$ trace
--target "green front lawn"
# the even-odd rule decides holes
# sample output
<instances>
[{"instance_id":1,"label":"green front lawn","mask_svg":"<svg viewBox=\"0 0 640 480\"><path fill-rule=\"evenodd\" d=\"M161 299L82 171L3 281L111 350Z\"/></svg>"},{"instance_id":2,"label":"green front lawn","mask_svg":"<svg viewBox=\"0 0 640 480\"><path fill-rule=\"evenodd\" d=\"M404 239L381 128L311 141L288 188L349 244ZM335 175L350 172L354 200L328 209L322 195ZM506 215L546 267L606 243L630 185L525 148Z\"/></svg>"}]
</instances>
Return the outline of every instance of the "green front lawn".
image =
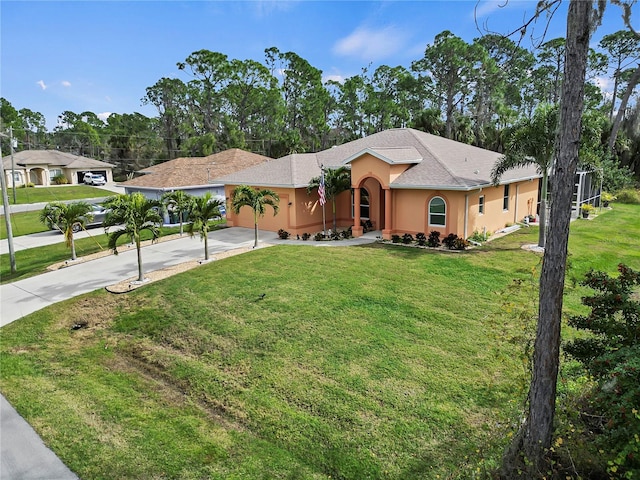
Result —
<instances>
[{"instance_id":1,"label":"green front lawn","mask_svg":"<svg viewBox=\"0 0 640 480\"><path fill-rule=\"evenodd\" d=\"M25 204L46 202L106 197L113 195L113 193L103 189L85 185L70 185L68 186L40 187L32 188L16 188L16 196L17 204ZM13 206L13 189L8 187L8 194L9 204ZM0 204L4 204L1 198L0 200Z\"/></svg>"},{"instance_id":2,"label":"green front lawn","mask_svg":"<svg viewBox=\"0 0 640 480\"><path fill-rule=\"evenodd\" d=\"M503 292L509 291L509 304L531 304L529 289L508 289L515 279L526 283L540 267L540 256L520 249L521 244L537 242L537 229L525 229L489 243L485 248L460 253L436 252L390 245L326 248L282 245L218 261L120 296L98 291L49 307L3 328L0 349L0 390L79 478L340 479L472 478L498 460L527 384L519 348L505 339L518 335L523 325L505 310ZM619 206L594 220L572 224L572 270L577 276L590 265L585 257L597 247L600 267L612 273L620 260L640 269L637 240L640 236L639 207ZM89 320L88 328L71 330L73 323ZM569 288L567 298L580 297L579 289Z\"/></svg>"},{"instance_id":3,"label":"green front lawn","mask_svg":"<svg viewBox=\"0 0 640 480\"><path fill-rule=\"evenodd\" d=\"M33 211L17 213L10 215L11 220L12 232L14 237L47 231L49 229L40 221L39 217L41 212L40 210L37 211ZM4 215L0 215L0 240L7 239L7 234L6 223Z\"/></svg>"}]
</instances>

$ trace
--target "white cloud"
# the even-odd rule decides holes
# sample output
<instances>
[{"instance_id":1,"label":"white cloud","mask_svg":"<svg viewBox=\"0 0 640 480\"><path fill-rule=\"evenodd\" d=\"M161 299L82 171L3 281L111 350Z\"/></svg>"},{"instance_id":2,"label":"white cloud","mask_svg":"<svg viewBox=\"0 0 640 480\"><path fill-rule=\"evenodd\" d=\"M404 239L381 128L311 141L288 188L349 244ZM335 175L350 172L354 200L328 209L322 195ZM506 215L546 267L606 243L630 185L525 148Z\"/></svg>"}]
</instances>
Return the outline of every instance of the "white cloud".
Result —
<instances>
[{"instance_id":1,"label":"white cloud","mask_svg":"<svg viewBox=\"0 0 640 480\"><path fill-rule=\"evenodd\" d=\"M323 83L327 82L328 81L335 81L342 84L343 83L345 79L342 75L336 74L332 74L330 75L324 75L322 81L323 79Z\"/></svg>"},{"instance_id":2,"label":"white cloud","mask_svg":"<svg viewBox=\"0 0 640 480\"><path fill-rule=\"evenodd\" d=\"M43 80L41 80L35 83L40 86L42 90L46 90L47 89L47 85L45 84Z\"/></svg>"},{"instance_id":3,"label":"white cloud","mask_svg":"<svg viewBox=\"0 0 640 480\"><path fill-rule=\"evenodd\" d=\"M113 112L101 112L103 113L98 113L96 116L101 120L104 122L106 122L109 116L112 115Z\"/></svg>"},{"instance_id":4,"label":"white cloud","mask_svg":"<svg viewBox=\"0 0 640 480\"><path fill-rule=\"evenodd\" d=\"M613 89L613 79L606 77L601 77L597 76L593 78L593 83L599 87L604 91L612 91Z\"/></svg>"},{"instance_id":5,"label":"white cloud","mask_svg":"<svg viewBox=\"0 0 640 480\"><path fill-rule=\"evenodd\" d=\"M385 28L377 30L371 30L367 28L361 27L356 30L348 36L338 41L333 48L335 54L347 56L354 56L367 61L379 60L389 56L399 51L405 42L406 34L393 26L390 26Z\"/></svg>"},{"instance_id":6,"label":"white cloud","mask_svg":"<svg viewBox=\"0 0 640 480\"><path fill-rule=\"evenodd\" d=\"M498 9L505 7L508 2L504 0L485 0L477 3L471 15L476 17L474 18L479 18L487 16Z\"/></svg>"},{"instance_id":7,"label":"white cloud","mask_svg":"<svg viewBox=\"0 0 640 480\"><path fill-rule=\"evenodd\" d=\"M65 80L61 82L62 86L67 87L71 87L71 83L68 81Z\"/></svg>"}]
</instances>

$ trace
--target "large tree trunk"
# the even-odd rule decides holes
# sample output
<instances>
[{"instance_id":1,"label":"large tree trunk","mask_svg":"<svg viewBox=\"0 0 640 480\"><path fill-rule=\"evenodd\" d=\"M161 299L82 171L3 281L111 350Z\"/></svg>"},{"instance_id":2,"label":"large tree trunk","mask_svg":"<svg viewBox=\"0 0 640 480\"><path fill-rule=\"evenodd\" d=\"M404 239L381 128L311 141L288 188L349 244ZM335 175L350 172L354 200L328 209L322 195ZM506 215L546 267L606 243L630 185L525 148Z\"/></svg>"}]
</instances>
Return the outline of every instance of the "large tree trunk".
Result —
<instances>
[{"instance_id":1,"label":"large tree trunk","mask_svg":"<svg viewBox=\"0 0 640 480\"><path fill-rule=\"evenodd\" d=\"M628 83L627 88L623 97L615 119L613 122L612 128L608 144L609 149L613 151L616 142L617 136L623 120L628 102L633 91L640 81L640 64L636 69Z\"/></svg>"},{"instance_id":2,"label":"large tree trunk","mask_svg":"<svg viewBox=\"0 0 640 480\"><path fill-rule=\"evenodd\" d=\"M533 374L530 388L528 415L503 460L503 475L511 479L519 467L526 472L525 478L539 478L549 470L549 457L553 428L559 355L563 293L574 179L577 166L584 93L584 84L592 18L592 1L571 0L568 10L565 73L562 91L558 136L554 169L548 237L546 244L540 282L538 323L533 362Z\"/></svg>"}]
</instances>

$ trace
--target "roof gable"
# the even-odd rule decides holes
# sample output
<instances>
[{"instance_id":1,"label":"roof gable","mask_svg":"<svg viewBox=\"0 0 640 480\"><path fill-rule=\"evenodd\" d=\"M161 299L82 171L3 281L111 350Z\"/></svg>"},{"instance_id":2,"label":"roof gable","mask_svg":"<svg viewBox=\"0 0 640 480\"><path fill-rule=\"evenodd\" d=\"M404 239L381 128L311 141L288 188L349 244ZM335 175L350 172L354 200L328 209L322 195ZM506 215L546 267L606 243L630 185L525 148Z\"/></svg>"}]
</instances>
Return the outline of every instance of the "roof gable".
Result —
<instances>
[{"instance_id":1,"label":"roof gable","mask_svg":"<svg viewBox=\"0 0 640 480\"><path fill-rule=\"evenodd\" d=\"M82 169L113 168L112 164L87 157L80 156L56 150L25 150L14 154L14 162L19 165L27 166L38 165L46 165L49 167L57 167L77 169Z\"/></svg>"},{"instance_id":2,"label":"roof gable","mask_svg":"<svg viewBox=\"0 0 640 480\"><path fill-rule=\"evenodd\" d=\"M367 148L353 155L342 161L345 165L366 154L369 154L390 165L397 164L413 164L422 162L422 157L415 147L396 147L394 148Z\"/></svg>"}]
</instances>

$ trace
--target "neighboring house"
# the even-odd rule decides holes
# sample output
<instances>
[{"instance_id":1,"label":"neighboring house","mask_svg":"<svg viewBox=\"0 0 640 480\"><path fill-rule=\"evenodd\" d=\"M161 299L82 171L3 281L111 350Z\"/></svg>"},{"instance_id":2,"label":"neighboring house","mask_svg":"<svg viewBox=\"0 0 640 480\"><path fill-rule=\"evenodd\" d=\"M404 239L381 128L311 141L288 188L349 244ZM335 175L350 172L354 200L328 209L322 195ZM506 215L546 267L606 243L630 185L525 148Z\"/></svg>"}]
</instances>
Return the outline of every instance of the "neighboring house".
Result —
<instances>
[{"instance_id":1,"label":"neighboring house","mask_svg":"<svg viewBox=\"0 0 640 480\"><path fill-rule=\"evenodd\" d=\"M342 193L337 200L337 224L343 228L351 226L354 236L363 235L362 223L368 219L386 240L394 234L441 232L442 236L452 233L466 238L476 232L494 232L536 213L538 205L538 189L540 176L533 167L513 169L503 175L500 185L494 187L489 174L501 154L412 129L391 129L313 154L294 154L222 177L217 177L214 181L224 183L227 202L237 185L245 184L274 190L280 197L280 213L274 217L269 207L260 222L260 229L275 231L282 228L294 235L323 231L322 211L316 191L308 195L307 187L311 179L321 174L321 167L334 168L344 165L351 167L352 190ZM238 215L227 211L227 223L231 226L253 227L253 214L249 208L243 208ZM325 211L327 229L332 227L332 202L326 202Z\"/></svg>"},{"instance_id":2,"label":"neighboring house","mask_svg":"<svg viewBox=\"0 0 640 480\"><path fill-rule=\"evenodd\" d=\"M63 174L69 184L82 184L85 173L89 172L103 175L107 182L113 182L112 165L108 163L55 150L25 150L13 154L13 162L16 187L31 183L37 186L47 186L55 184L53 179ZM12 187L14 183L11 176L12 166L11 155L2 158L8 187Z\"/></svg>"},{"instance_id":3,"label":"neighboring house","mask_svg":"<svg viewBox=\"0 0 640 480\"><path fill-rule=\"evenodd\" d=\"M200 196L209 191L214 198L224 199L224 185L213 181L214 178L234 173L234 172L271 161L271 158L234 148L204 157L193 157L179 158L155 165L139 171L140 176L119 184L124 188L127 194L138 192L143 193L147 198L160 199L164 193L178 190L182 190L193 196ZM165 221L169 221L168 216Z\"/></svg>"}]
</instances>

